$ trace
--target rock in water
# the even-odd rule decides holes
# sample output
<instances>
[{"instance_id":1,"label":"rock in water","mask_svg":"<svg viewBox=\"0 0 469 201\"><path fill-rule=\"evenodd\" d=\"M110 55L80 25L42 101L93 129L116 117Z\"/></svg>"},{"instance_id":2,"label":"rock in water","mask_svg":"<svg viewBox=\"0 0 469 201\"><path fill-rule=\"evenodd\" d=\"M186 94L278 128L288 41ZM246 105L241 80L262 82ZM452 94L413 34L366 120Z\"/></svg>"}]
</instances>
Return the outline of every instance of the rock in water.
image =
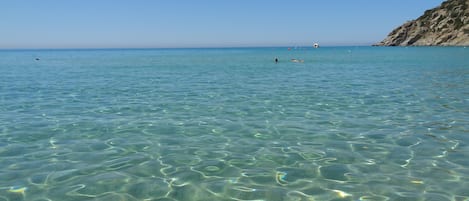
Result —
<instances>
[{"instance_id":1,"label":"rock in water","mask_svg":"<svg viewBox=\"0 0 469 201\"><path fill-rule=\"evenodd\" d=\"M418 19L407 22L395 29L381 42L374 44L376 46L469 46L469 0L447 0L438 7L428 10L421 16Z\"/></svg>"}]
</instances>

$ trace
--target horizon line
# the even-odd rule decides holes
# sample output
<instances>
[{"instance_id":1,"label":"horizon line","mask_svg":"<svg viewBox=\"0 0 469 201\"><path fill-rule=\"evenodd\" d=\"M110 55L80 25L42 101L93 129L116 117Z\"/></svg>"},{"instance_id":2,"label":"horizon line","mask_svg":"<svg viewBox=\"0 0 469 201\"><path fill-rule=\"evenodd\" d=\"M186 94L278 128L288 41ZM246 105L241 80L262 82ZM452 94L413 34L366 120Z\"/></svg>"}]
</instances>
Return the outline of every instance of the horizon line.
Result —
<instances>
[{"instance_id":1,"label":"horizon line","mask_svg":"<svg viewBox=\"0 0 469 201\"><path fill-rule=\"evenodd\" d=\"M314 48L313 46L305 45L285 46L280 46L203 46L193 47L189 46L185 47L184 46L178 47L50 47L26 48L22 47L16 48L0 48L0 50L111 50L138 49L142 50L149 49L226 49L259 48L289 48L293 49L308 48ZM320 47L371 47L373 44L357 44L355 45L320 45Z\"/></svg>"}]
</instances>

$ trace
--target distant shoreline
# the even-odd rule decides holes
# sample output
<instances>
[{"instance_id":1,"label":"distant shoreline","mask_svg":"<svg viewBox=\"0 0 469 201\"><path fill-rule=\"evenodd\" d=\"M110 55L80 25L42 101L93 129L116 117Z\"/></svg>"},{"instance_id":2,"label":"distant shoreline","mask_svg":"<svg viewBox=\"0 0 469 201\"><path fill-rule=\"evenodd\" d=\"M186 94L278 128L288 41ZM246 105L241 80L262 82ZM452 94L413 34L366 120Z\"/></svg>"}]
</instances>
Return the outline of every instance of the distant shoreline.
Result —
<instances>
[{"instance_id":1,"label":"distant shoreline","mask_svg":"<svg viewBox=\"0 0 469 201\"><path fill-rule=\"evenodd\" d=\"M292 51L304 49L316 49L316 48L308 46L299 46L295 47L287 46L264 46L266 47L261 46L257 47L253 46L254 47L166 47L144 48L0 48L0 51L80 51L107 50L111 51L128 50L183 50L181 49L189 50L194 49L192 50L205 49L270 49L283 49ZM326 48L343 48L363 47L384 48L426 48L430 47L435 48L454 48L458 47L465 48L468 46L459 45L449 46L394 46L370 45L360 45L352 46L354 45L334 46L329 46L325 45L317 49Z\"/></svg>"}]
</instances>

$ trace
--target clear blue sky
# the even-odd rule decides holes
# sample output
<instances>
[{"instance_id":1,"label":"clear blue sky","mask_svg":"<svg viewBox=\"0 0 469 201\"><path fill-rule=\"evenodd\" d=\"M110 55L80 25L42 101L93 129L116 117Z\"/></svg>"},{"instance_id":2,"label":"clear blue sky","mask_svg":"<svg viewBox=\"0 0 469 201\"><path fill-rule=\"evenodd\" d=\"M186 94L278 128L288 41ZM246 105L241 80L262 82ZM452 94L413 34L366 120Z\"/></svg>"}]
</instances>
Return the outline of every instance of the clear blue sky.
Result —
<instances>
[{"instance_id":1,"label":"clear blue sky","mask_svg":"<svg viewBox=\"0 0 469 201\"><path fill-rule=\"evenodd\" d=\"M0 48L138 48L161 47L228 47L251 46L311 46L315 41L323 45L369 45L383 39L391 30L405 22L419 17L426 10L440 5L444 0L0 0Z\"/></svg>"}]
</instances>

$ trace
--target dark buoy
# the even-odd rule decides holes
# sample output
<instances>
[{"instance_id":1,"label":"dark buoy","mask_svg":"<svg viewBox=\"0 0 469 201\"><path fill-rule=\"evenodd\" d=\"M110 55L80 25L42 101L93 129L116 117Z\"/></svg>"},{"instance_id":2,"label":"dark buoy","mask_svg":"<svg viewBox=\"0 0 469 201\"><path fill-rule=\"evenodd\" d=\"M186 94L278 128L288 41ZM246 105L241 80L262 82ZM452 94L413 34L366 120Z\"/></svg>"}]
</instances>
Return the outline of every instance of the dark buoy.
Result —
<instances>
[{"instance_id":1,"label":"dark buoy","mask_svg":"<svg viewBox=\"0 0 469 201\"><path fill-rule=\"evenodd\" d=\"M35 58L36 62L37 61L41 60L39 58Z\"/></svg>"}]
</instances>

